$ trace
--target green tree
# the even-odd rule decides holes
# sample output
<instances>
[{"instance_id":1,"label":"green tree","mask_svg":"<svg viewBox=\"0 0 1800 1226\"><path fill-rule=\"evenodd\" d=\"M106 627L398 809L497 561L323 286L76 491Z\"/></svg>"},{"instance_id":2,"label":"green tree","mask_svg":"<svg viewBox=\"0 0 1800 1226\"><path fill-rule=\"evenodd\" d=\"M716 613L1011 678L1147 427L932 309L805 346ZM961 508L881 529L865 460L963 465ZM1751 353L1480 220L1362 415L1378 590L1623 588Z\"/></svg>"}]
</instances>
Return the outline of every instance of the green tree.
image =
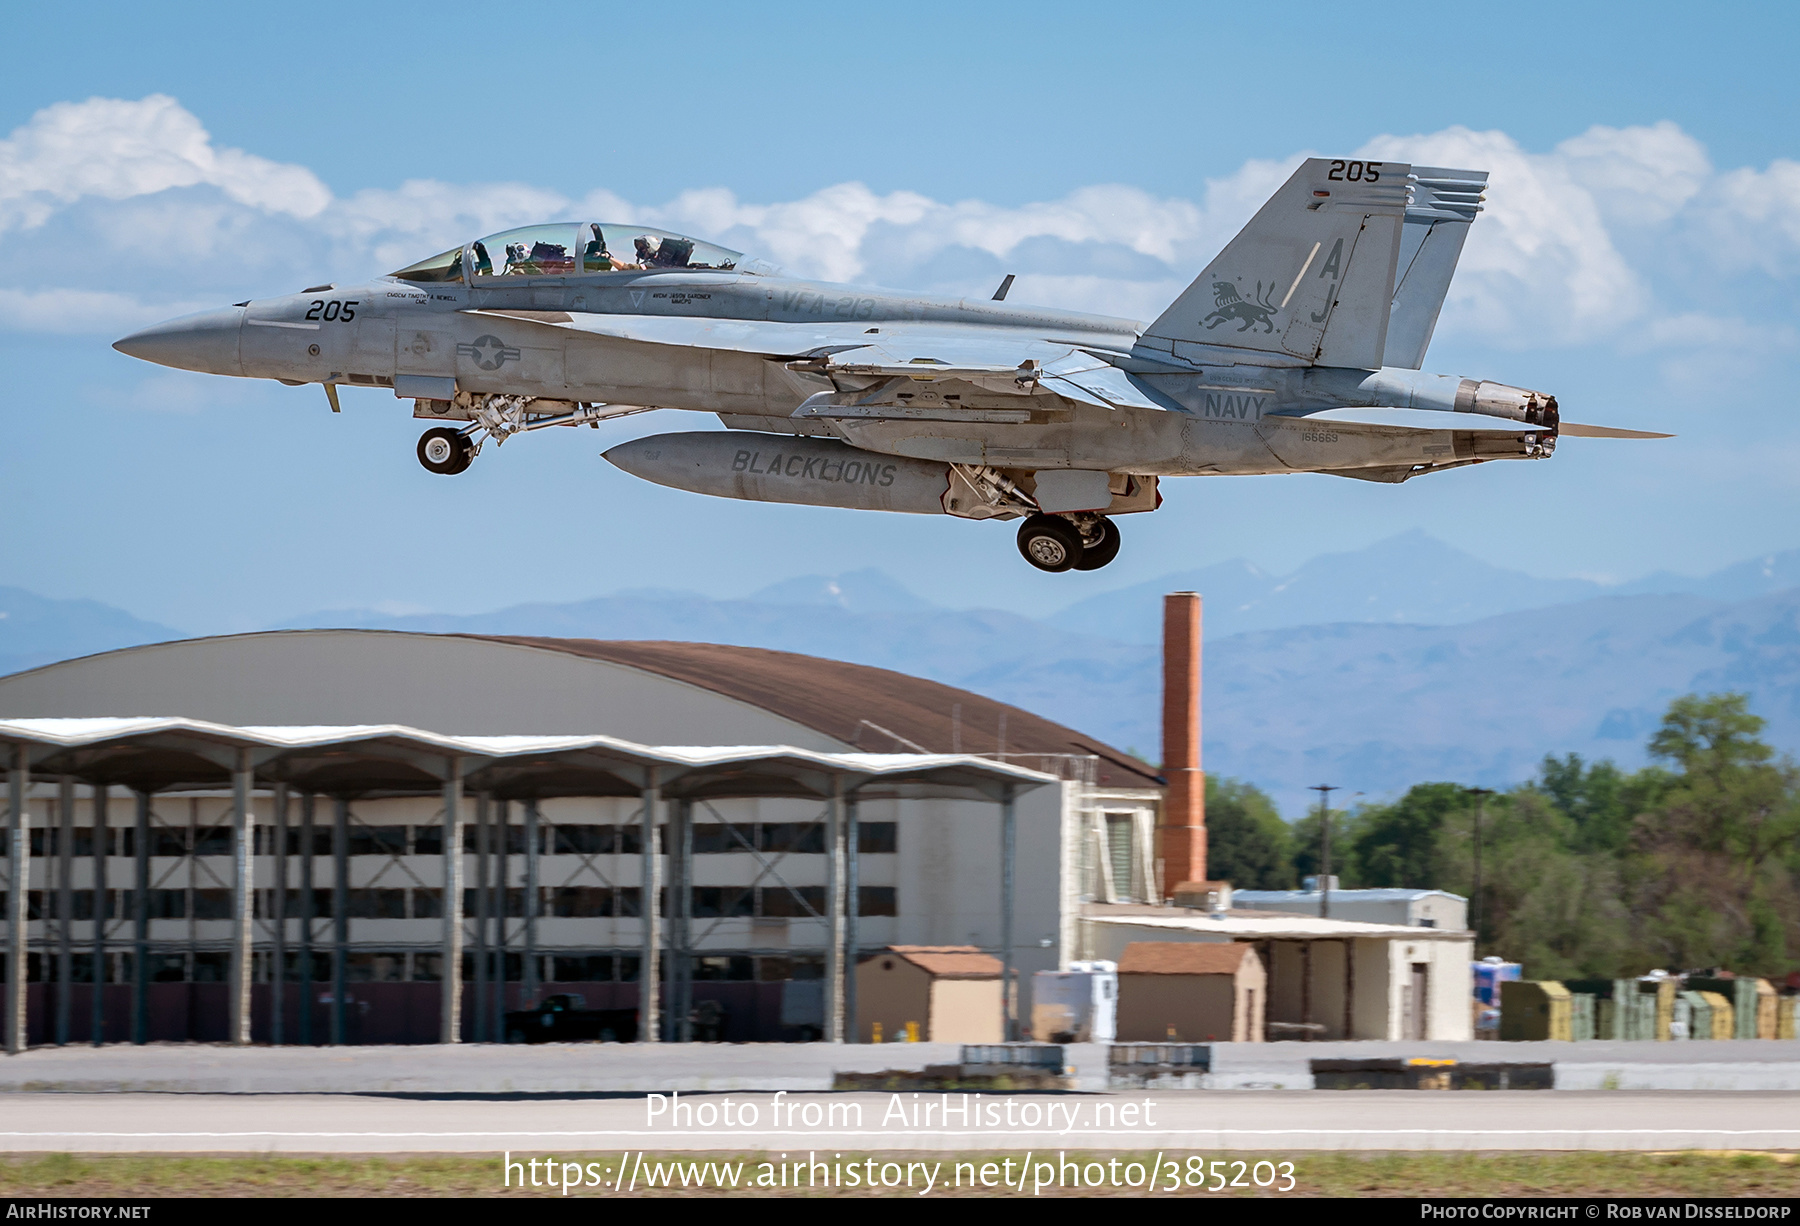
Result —
<instances>
[{"instance_id":1,"label":"green tree","mask_svg":"<svg viewBox=\"0 0 1800 1226\"><path fill-rule=\"evenodd\" d=\"M1800 830L1800 772L1759 738L1765 722L1749 712L1746 694L1689 695L1674 701L1649 746L1652 755L1676 767L1653 804L1636 817L1633 835L1634 861L1628 864L1643 956L1674 969L1721 966L1776 975L1786 970L1788 939L1798 917L1791 849Z\"/></svg>"},{"instance_id":2,"label":"green tree","mask_svg":"<svg viewBox=\"0 0 1800 1226\"><path fill-rule=\"evenodd\" d=\"M1432 887L1440 877L1439 834L1447 823L1471 821L1475 802L1464 787L1453 783L1417 784L1392 805L1364 807L1360 813L1351 857L1358 882L1369 887Z\"/></svg>"},{"instance_id":3,"label":"green tree","mask_svg":"<svg viewBox=\"0 0 1800 1226\"><path fill-rule=\"evenodd\" d=\"M1336 876L1343 888L1358 888L1365 884L1358 876L1354 856L1354 846L1361 819L1360 811L1330 810L1331 830L1331 875ZM1309 876L1318 874L1321 869L1323 848L1321 834L1322 825L1318 808L1314 807L1290 827L1294 879L1298 882Z\"/></svg>"},{"instance_id":4,"label":"green tree","mask_svg":"<svg viewBox=\"0 0 1800 1226\"><path fill-rule=\"evenodd\" d=\"M1205 807L1206 811L1208 873L1213 879L1231 882L1238 889L1287 889L1293 886L1291 833L1267 795L1252 785L1235 779L1206 777Z\"/></svg>"}]
</instances>

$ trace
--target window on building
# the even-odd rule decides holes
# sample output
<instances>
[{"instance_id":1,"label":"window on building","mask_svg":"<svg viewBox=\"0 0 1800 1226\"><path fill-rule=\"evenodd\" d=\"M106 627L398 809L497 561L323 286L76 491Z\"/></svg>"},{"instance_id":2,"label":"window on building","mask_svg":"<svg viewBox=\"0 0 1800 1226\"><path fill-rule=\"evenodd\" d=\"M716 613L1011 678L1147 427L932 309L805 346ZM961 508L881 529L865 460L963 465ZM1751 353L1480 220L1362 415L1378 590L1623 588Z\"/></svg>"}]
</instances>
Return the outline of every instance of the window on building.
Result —
<instances>
[{"instance_id":1,"label":"window on building","mask_svg":"<svg viewBox=\"0 0 1800 1226\"><path fill-rule=\"evenodd\" d=\"M751 888L733 887L693 887L691 893L692 916L696 918L726 918L749 917L753 914L754 892Z\"/></svg>"},{"instance_id":2,"label":"window on building","mask_svg":"<svg viewBox=\"0 0 1800 1226\"><path fill-rule=\"evenodd\" d=\"M406 891L402 889L365 888L348 890L348 915L353 918L372 919L406 919Z\"/></svg>"},{"instance_id":3,"label":"window on building","mask_svg":"<svg viewBox=\"0 0 1800 1226\"><path fill-rule=\"evenodd\" d=\"M883 886L860 886L858 892L858 915L863 916L897 916L897 891L895 887Z\"/></svg>"},{"instance_id":4,"label":"window on building","mask_svg":"<svg viewBox=\"0 0 1800 1226\"><path fill-rule=\"evenodd\" d=\"M614 978L615 960L612 955L559 955L552 958L552 977L555 982L609 982Z\"/></svg>"},{"instance_id":5,"label":"window on building","mask_svg":"<svg viewBox=\"0 0 1800 1226\"><path fill-rule=\"evenodd\" d=\"M560 824L554 827L554 837L552 845L554 854L575 854L582 855L613 854L616 843L616 828L610 825L574 824Z\"/></svg>"},{"instance_id":6,"label":"window on building","mask_svg":"<svg viewBox=\"0 0 1800 1226\"><path fill-rule=\"evenodd\" d=\"M407 848L407 827L402 825L382 826L367 826L352 824L348 832L348 854L355 856L379 855L390 856L405 855ZM435 827L419 829L433 829L437 831L436 851L441 852L442 844L442 828Z\"/></svg>"},{"instance_id":7,"label":"window on building","mask_svg":"<svg viewBox=\"0 0 1800 1226\"><path fill-rule=\"evenodd\" d=\"M803 886L796 889L781 887L764 887L758 890L759 898L758 914L764 917L779 918L800 918L823 914L825 906L825 892L823 886Z\"/></svg>"},{"instance_id":8,"label":"window on building","mask_svg":"<svg viewBox=\"0 0 1800 1226\"><path fill-rule=\"evenodd\" d=\"M613 890L607 887L560 887L552 890L549 911L552 916L563 918L595 918L611 916L613 907Z\"/></svg>"},{"instance_id":9,"label":"window on building","mask_svg":"<svg viewBox=\"0 0 1800 1226\"><path fill-rule=\"evenodd\" d=\"M232 832L229 826L222 825L209 828L202 828L194 831L194 842L193 855L198 856L228 856L232 854Z\"/></svg>"},{"instance_id":10,"label":"window on building","mask_svg":"<svg viewBox=\"0 0 1800 1226\"><path fill-rule=\"evenodd\" d=\"M1107 813L1105 817L1108 861L1112 877L1113 897L1119 900L1129 900L1138 897L1133 873L1135 832L1134 814Z\"/></svg>"},{"instance_id":11,"label":"window on building","mask_svg":"<svg viewBox=\"0 0 1800 1226\"><path fill-rule=\"evenodd\" d=\"M184 829L153 826L150 835L150 856L155 857L181 857L187 854L187 833Z\"/></svg>"},{"instance_id":12,"label":"window on building","mask_svg":"<svg viewBox=\"0 0 1800 1226\"><path fill-rule=\"evenodd\" d=\"M193 918L198 920L232 919L232 891L228 889L193 889Z\"/></svg>"},{"instance_id":13,"label":"window on building","mask_svg":"<svg viewBox=\"0 0 1800 1226\"><path fill-rule=\"evenodd\" d=\"M229 981L230 954L225 952L197 952L192 955L192 982L201 983L224 983Z\"/></svg>"},{"instance_id":14,"label":"window on building","mask_svg":"<svg viewBox=\"0 0 1800 1226\"><path fill-rule=\"evenodd\" d=\"M858 851L863 854L891 854L897 852L897 822L858 822Z\"/></svg>"},{"instance_id":15,"label":"window on building","mask_svg":"<svg viewBox=\"0 0 1800 1226\"><path fill-rule=\"evenodd\" d=\"M757 843L757 832L754 824L746 823L733 827L723 823L695 823L692 828L692 841L694 854L721 854L747 851L746 843L753 848Z\"/></svg>"},{"instance_id":16,"label":"window on building","mask_svg":"<svg viewBox=\"0 0 1800 1226\"><path fill-rule=\"evenodd\" d=\"M693 957L692 962L692 976L695 981L749 981L754 979L754 959L745 955L710 955Z\"/></svg>"},{"instance_id":17,"label":"window on building","mask_svg":"<svg viewBox=\"0 0 1800 1226\"><path fill-rule=\"evenodd\" d=\"M805 822L763 823L760 827L761 850L768 852L809 854L824 854L824 834L822 821Z\"/></svg>"},{"instance_id":18,"label":"window on building","mask_svg":"<svg viewBox=\"0 0 1800 1226\"><path fill-rule=\"evenodd\" d=\"M824 962L819 956L765 956L757 958L757 979L766 982L778 982L798 980L818 980L824 978Z\"/></svg>"},{"instance_id":19,"label":"window on building","mask_svg":"<svg viewBox=\"0 0 1800 1226\"><path fill-rule=\"evenodd\" d=\"M164 954L162 955L151 955L148 961L149 978L150 982L183 982L187 973L185 956L180 954Z\"/></svg>"},{"instance_id":20,"label":"window on building","mask_svg":"<svg viewBox=\"0 0 1800 1226\"><path fill-rule=\"evenodd\" d=\"M403 982L406 977L406 954L396 952L364 952L349 954L346 960L346 980L355 983L386 983Z\"/></svg>"}]
</instances>

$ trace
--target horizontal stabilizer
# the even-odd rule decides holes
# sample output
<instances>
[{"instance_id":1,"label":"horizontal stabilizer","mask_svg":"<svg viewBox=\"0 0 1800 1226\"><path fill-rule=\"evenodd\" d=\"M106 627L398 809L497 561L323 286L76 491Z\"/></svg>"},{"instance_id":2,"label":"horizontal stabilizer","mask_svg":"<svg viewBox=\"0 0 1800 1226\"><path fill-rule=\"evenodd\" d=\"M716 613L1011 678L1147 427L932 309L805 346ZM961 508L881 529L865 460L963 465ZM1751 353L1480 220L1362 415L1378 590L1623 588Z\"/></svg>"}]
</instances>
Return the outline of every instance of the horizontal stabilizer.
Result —
<instances>
[{"instance_id":1,"label":"horizontal stabilizer","mask_svg":"<svg viewBox=\"0 0 1800 1226\"><path fill-rule=\"evenodd\" d=\"M1668 433L1652 432L1583 424L1564 421L1558 427L1560 435L1570 437L1632 439L1653 439L1672 438L1677 436Z\"/></svg>"}]
</instances>

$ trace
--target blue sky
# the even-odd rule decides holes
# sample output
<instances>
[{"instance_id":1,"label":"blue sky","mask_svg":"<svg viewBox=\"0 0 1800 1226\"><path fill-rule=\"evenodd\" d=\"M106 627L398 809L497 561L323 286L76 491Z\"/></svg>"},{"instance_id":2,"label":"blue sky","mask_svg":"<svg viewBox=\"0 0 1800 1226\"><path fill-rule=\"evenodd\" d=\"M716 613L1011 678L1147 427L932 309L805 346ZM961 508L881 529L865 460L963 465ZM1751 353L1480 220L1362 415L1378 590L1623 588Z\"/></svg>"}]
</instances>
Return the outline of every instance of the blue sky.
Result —
<instances>
[{"instance_id":1,"label":"blue sky","mask_svg":"<svg viewBox=\"0 0 1800 1226\"><path fill-rule=\"evenodd\" d=\"M1006 5L323 5L280 9L225 4L30 6L8 15L9 67L0 84L0 354L13 376L0 469L0 581L52 595L96 597L189 630L246 628L310 609L364 605L463 611L657 585L736 595L788 576L876 565L940 602L1043 611L1111 587L1239 555L1276 569L1418 526L1478 555L1540 574L1628 577L1658 568L1697 571L1799 542L1800 96L1788 62L1800 25L1795 5L1533 5L1424 11L1415 6ZM382 393L351 393L334 419L317 391L164 372L113 354L107 343L127 329L183 310L381 272L480 231L590 211L725 239L807 274L965 293L1018 271L1014 299L1150 317L1190 279L1302 153L1357 153L1492 169L1494 183L1427 367L1554 391L1570 419L1676 430L1669 444L1565 443L1552 462L1497 464L1387 488L1317 476L1173 481L1162 512L1129 520L1120 561L1095 575L1038 576L1015 557L1007 526L720 502L637 483L597 458L612 440L684 424L676 414L517 440L450 482L418 469L407 407Z\"/></svg>"}]
</instances>

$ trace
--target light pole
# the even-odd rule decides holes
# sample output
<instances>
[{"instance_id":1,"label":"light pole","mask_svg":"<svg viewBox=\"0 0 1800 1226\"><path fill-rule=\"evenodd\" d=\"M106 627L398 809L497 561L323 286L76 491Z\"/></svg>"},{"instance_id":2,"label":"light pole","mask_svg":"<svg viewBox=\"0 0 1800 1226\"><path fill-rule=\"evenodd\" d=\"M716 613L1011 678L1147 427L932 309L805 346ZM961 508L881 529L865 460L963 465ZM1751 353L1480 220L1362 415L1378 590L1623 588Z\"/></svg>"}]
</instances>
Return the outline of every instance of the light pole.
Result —
<instances>
[{"instance_id":1,"label":"light pole","mask_svg":"<svg viewBox=\"0 0 1800 1226\"><path fill-rule=\"evenodd\" d=\"M1483 788L1466 788L1464 794L1476 797L1476 808L1473 831L1473 883L1470 900L1469 928L1476 936L1477 944L1479 940L1478 926L1481 883L1481 830L1486 796L1495 794L1492 790Z\"/></svg>"},{"instance_id":2,"label":"light pole","mask_svg":"<svg viewBox=\"0 0 1800 1226\"><path fill-rule=\"evenodd\" d=\"M1331 870L1330 813L1328 805L1329 793L1339 789L1334 785L1313 785L1310 789L1321 793L1321 851L1318 881L1320 893L1320 918L1329 917L1329 886Z\"/></svg>"}]
</instances>

